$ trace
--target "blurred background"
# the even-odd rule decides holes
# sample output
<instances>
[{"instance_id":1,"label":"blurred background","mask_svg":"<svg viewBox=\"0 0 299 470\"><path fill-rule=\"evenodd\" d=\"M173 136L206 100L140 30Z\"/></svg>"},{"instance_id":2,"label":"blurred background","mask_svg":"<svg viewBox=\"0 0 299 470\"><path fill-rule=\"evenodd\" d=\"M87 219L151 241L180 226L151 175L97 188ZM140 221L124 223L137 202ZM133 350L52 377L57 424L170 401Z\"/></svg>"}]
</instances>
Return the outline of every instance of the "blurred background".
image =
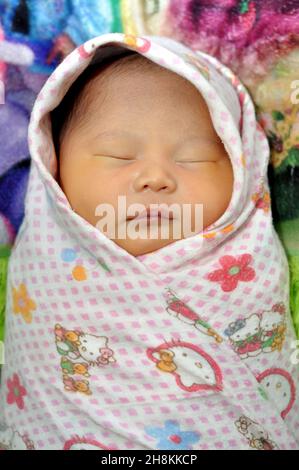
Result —
<instances>
[{"instance_id":1,"label":"blurred background","mask_svg":"<svg viewBox=\"0 0 299 470\"><path fill-rule=\"evenodd\" d=\"M267 134L271 148L271 161L268 172L271 190L271 202L275 226L287 253L291 275L291 308L299 334L299 103L299 83L294 82L299 79L299 0L62 0L0 0L0 336L1 340L4 315L7 265L12 245L24 215L24 199L30 166L30 159L27 143L27 132L31 109L37 94L47 78L63 58L80 44L95 36L111 32L122 32L133 35L153 34L166 36L179 40L193 49L199 49L215 56L234 71L249 90L256 106L258 120ZM298 96L292 85L298 89ZM260 201L266 208L266 201Z\"/></svg>"}]
</instances>

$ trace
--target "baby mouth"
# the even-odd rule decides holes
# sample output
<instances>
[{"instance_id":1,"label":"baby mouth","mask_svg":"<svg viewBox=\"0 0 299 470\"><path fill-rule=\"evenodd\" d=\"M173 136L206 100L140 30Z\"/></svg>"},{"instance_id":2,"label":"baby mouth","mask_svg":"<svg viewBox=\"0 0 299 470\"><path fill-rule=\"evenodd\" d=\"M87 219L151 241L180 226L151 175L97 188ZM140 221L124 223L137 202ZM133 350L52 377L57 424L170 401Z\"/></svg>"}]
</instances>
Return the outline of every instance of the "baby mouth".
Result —
<instances>
[{"instance_id":1,"label":"baby mouth","mask_svg":"<svg viewBox=\"0 0 299 470\"><path fill-rule=\"evenodd\" d=\"M127 219L128 221L133 219L138 220L142 220L147 219L147 221L154 220L173 220L174 218L172 213L167 210L159 209L154 209L146 208L146 209L137 215L133 216L128 216Z\"/></svg>"}]
</instances>

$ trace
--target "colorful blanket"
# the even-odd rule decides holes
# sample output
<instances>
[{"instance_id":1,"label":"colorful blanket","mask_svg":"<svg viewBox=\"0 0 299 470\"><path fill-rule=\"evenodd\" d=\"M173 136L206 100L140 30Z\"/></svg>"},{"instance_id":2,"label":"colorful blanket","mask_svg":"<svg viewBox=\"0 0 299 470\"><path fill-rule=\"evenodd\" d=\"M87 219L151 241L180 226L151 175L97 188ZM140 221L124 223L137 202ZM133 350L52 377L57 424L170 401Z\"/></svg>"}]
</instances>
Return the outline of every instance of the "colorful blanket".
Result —
<instances>
[{"instance_id":1,"label":"colorful blanket","mask_svg":"<svg viewBox=\"0 0 299 470\"><path fill-rule=\"evenodd\" d=\"M5 84L0 89L0 134L1 142L0 165L0 241L3 246L0 256L1 282L1 298L5 298L5 275L8 256L23 216L24 202L29 166L22 163L28 159L27 134L29 116L34 99L48 76L64 56L85 40L96 35L109 32L123 31L129 34L147 34L162 35L177 39L194 49L199 49L215 56L232 69L249 89L256 105L257 116L268 136L272 151L269 177L272 196L272 207L275 225L288 256L291 276L291 306L296 327L299 335L299 150L297 126L299 118L298 100L296 92L299 63L299 2L295 0L284 2L257 0L57 0L0 0L0 84Z\"/></svg>"}]
</instances>

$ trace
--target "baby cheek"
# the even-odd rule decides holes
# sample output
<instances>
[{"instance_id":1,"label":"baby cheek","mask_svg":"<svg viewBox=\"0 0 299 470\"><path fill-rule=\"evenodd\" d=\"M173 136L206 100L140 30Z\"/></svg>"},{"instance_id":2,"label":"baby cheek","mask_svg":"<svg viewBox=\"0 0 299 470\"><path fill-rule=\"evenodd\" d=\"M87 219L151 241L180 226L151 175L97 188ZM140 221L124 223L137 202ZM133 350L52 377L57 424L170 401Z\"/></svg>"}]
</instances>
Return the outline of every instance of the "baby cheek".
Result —
<instances>
[{"instance_id":1,"label":"baby cheek","mask_svg":"<svg viewBox=\"0 0 299 470\"><path fill-rule=\"evenodd\" d=\"M232 181L229 175L222 174L224 175L218 175L214 182L213 187L210 188L209 195L209 199L211 207L213 207L215 211L219 211L219 212L223 213L229 204L231 198L233 185Z\"/></svg>"},{"instance_id":2,"label":"baby cheek","mask_svg":"<svg viewBox=\"0 0 299 470\"><path fill-rule=\"evenodd\" d=\"M231 198L233 185L233 179L229 168L223 169L215 165L211 171L200 175L197 182L193 186L193 194L196 198L196 202L202 204L203 218L203 222L205 227L219 219L226 210L229 204Z\"/></svg>"}]
</instances>

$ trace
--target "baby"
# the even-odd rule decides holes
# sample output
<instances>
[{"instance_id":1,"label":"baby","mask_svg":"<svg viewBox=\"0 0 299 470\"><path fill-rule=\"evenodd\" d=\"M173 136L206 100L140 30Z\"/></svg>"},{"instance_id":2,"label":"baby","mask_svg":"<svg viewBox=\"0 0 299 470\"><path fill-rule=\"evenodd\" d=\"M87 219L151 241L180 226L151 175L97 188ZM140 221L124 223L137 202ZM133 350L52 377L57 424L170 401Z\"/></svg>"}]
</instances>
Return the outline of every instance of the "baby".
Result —
<instances>
[{"instance_id":1,"label":"baby","mask_svg":"<svg viewBox=\"0 0 299 470\"><path fill-rule=\"evenodd\" d=\"M0 449L200 450L205 449L299 449L299 374L294 355L295 334L289 310L289 279L287 259L273 227L267 176L269 147L264 133L256 121L253 102L238 78L215 58L165 37L136 37L115 32L92 39L71 53L48 79L35 102L29 129L29 142L32 159L24 220L16 240L9 266L6 318L5 355L0 392Z\"/></svg>"},{"instance_id":2,"label":"baby","mask_svg":"<svg viewBox=\"0 0 299 470\"><path fill-rule=\"evenodd\" d=\"M131 239L129 230L123 239L117 237L120 226L129 222L124 214L118 219L118 195L125 195L127 206L137 202L145 207L156 204L165 204L167 208L177 203L181 208L185 203L191 207L187 216L193 232L195 227L195 204L201 203L203 207L203 226L208 226L220 217L227 207L232 195L233 173L231 162L222 142L214 129L206 103L194 85L184 78L160 66L134 51L123 49L121 58L114 53L104 67L100 67L96 59L94 65L89 66L75 82L52 115L53 128L56 153L59 157L59 182L75 212L96 227L99 218L95 214L95 209L102 201L111 206L115 215L115 242L135 257L158 249L173 242L173 233L177 228L178 238L183 235L184 213L173 219L150 219L151 223L169 223L169 238L161 239L162 233L157 230L159 237L151 236L146 224L140 225L140 230L145 229L144 238Z\"/></svg>"}]
</instances>

